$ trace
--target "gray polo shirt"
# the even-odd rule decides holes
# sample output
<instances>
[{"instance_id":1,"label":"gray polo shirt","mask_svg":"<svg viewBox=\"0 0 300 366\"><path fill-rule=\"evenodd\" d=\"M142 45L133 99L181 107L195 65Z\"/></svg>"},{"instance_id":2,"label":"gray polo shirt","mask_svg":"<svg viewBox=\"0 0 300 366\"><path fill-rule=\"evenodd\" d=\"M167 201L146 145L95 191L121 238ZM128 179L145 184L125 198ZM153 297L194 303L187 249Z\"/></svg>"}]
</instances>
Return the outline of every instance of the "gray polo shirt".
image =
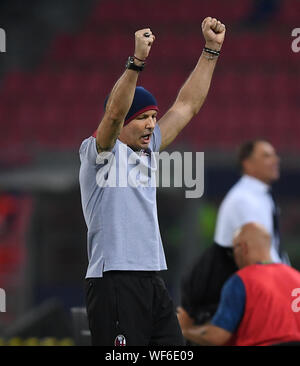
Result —
<instances>
[{"instance_id":1,"label":"gray polo shirt","mask_svg":"<svg viewBox=\"0 0 300 366\"><path fill-rule=\"evenodd\" d=\"M111 270L133 270L158 271L167 269L160 233L157 214L156 195L156 187L151 184L124 184L119 177L120 172L125 172L128 179L137 176L137 181L145 182L150 176L149 172L155 170L154 154L142 155L135 152L128 146L118 140L108 158L105 154L97 154L95 137L89 137L83 141L79 150L81 163L79 176L83 213L88 228L87 241L88 258L89 262L86 277L102 277L103 272ZM149 147L152 152L158 152L161 142L160 127L156 124ZM106 187L104 181L109 182L108 177L112 180ZM141 165L145 168L136 170L137 166ZM117 186L111 183L115 181Z\"/></svg>"}]
</instances>

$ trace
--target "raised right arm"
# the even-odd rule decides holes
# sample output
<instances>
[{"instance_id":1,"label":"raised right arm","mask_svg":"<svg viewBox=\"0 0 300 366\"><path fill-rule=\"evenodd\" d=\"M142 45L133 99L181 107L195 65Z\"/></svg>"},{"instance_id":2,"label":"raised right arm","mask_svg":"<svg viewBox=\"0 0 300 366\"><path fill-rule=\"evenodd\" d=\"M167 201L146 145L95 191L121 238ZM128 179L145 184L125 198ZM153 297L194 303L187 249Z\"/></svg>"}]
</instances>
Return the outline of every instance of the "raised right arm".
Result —
<instances>
[{"instance_id":1,"label":"raised right arm","mask_svg":"<svg viewBox=\"0 0 300 366\"><path fill-rule=\"evenodd\" d=\"M123 126L125 118L129 110L132 103L139 73L134 70L126 69L123 74L114 86L110 94L106 107L104 115L97 129L96 138L97 149L99 153L103 151L109 151L113 148ZM150 50L155 38L150 29L149 28L140 30L135 33L135 55L137 58L134 63L139 66L143 63L137 59L145 60L149 54ZM143 36L146 32L150 33L149 37Z\"/></svg>"}]
</instances>

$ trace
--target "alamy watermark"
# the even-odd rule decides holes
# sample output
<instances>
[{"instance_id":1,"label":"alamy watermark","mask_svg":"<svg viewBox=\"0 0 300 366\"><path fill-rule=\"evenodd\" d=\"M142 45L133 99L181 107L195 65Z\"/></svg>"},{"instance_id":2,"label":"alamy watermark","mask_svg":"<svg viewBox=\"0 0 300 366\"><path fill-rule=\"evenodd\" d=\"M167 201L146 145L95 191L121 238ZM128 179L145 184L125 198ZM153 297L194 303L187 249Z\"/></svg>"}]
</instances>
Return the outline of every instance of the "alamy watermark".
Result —
<instances>
[{"instance_id":1,"label":"alamy watermark","mask_svg":"<svg viewBox=\"0 0 300 366\"><path fill-rule=\"evenodd\" d=\"M185 198L200 198L204 192L204 152L175 152L169 153L165 151L161 153L149 151L131 152L125 144L118 144L114 152L103 152L98 154L96 163L100 166L96 176L97 185L103 188L108 187L130 187L134 188L159 187L172 187L177 188L186 187Z\"/></svg>"},{"instance_id":2,"label":"alamy watermark","mask_svg":"<svg viewBox=\"0 0 300 366\"><path fill-rule=\"evenodd\" d=\"M296 297L292 302L291 307L293 312L299 312L300 310L300 288L296 288L292 290L291 295L292 297Z\"/></svg>"},{"instance_id":3,"label":"alamy watermark","mask_svg":"<svg viewBox=\"0 0 300 366\"><path fill-rule=\"evenodd\" d=\"M6 52L6 33L4 29L0 28L0 51L1 53Z\"/></svg>"},{"instance_id":4,"label":"alamy watermark","mask_svg":"<svg viewBox=\"0 0 300 366\"><path fill-rule=\"evenodd\" d=\"M291 36L296 38L292 41L291 47L293 52L296 53L300 52L300 28L296 28L292 30Z\"/></svg>"},{"instance_id":5,"label":"alamy watermark","mask_svg":"<svg viewBox=\"0 0 300 366\"><path fill-rule=\"evenodd\" d=\"M6 294L4 289L0 288L0 312L6 312Z\"/></svg>"}]
</instances>

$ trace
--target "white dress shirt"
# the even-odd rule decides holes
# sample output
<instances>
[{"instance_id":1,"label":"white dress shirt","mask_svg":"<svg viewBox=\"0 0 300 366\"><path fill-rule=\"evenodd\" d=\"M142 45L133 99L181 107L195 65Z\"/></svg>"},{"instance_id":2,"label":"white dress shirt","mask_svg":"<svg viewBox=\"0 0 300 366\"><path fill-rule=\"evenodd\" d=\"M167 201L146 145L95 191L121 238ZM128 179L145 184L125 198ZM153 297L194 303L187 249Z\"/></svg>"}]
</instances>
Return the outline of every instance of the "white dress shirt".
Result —
<instances>
[{"instance_id":1,"label":"white dress shirt","mask_svg":"<svg viewBox=\"0 0 300 366\"><path fill-rule=\"evenodd\" d=\"M272 238L271 253L271 257L274 262L281 262L278 252L273 226L273 215L274 203L268 191L271 187L256 178L246 175L244 175L229 191L225 197L220 207L218 214L214 240L218 244L225 247L232 247L233 236L236 230L245 224L251 222L255 222L264 226Z\"/></svg>"}]
</instances>

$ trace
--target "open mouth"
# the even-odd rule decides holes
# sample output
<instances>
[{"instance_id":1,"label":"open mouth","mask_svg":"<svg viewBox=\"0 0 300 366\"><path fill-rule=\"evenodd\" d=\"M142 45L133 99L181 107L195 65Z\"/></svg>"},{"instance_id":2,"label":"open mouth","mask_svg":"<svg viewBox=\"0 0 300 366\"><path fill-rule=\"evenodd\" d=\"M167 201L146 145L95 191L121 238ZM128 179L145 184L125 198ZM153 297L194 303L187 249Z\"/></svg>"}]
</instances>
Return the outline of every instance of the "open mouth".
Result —
<instances>
[{"instance_id":1,"label":"open mouth","mask_svg":"<svg viewBox=\"0 0 300 366\"><path fill-rule=\"evenodd\" d=\"M146 134L141 137L142 143L145 144L149 144L150 142L151 136L152 134L150 133L148 134Z\"/></svg>"}]
</instances>

